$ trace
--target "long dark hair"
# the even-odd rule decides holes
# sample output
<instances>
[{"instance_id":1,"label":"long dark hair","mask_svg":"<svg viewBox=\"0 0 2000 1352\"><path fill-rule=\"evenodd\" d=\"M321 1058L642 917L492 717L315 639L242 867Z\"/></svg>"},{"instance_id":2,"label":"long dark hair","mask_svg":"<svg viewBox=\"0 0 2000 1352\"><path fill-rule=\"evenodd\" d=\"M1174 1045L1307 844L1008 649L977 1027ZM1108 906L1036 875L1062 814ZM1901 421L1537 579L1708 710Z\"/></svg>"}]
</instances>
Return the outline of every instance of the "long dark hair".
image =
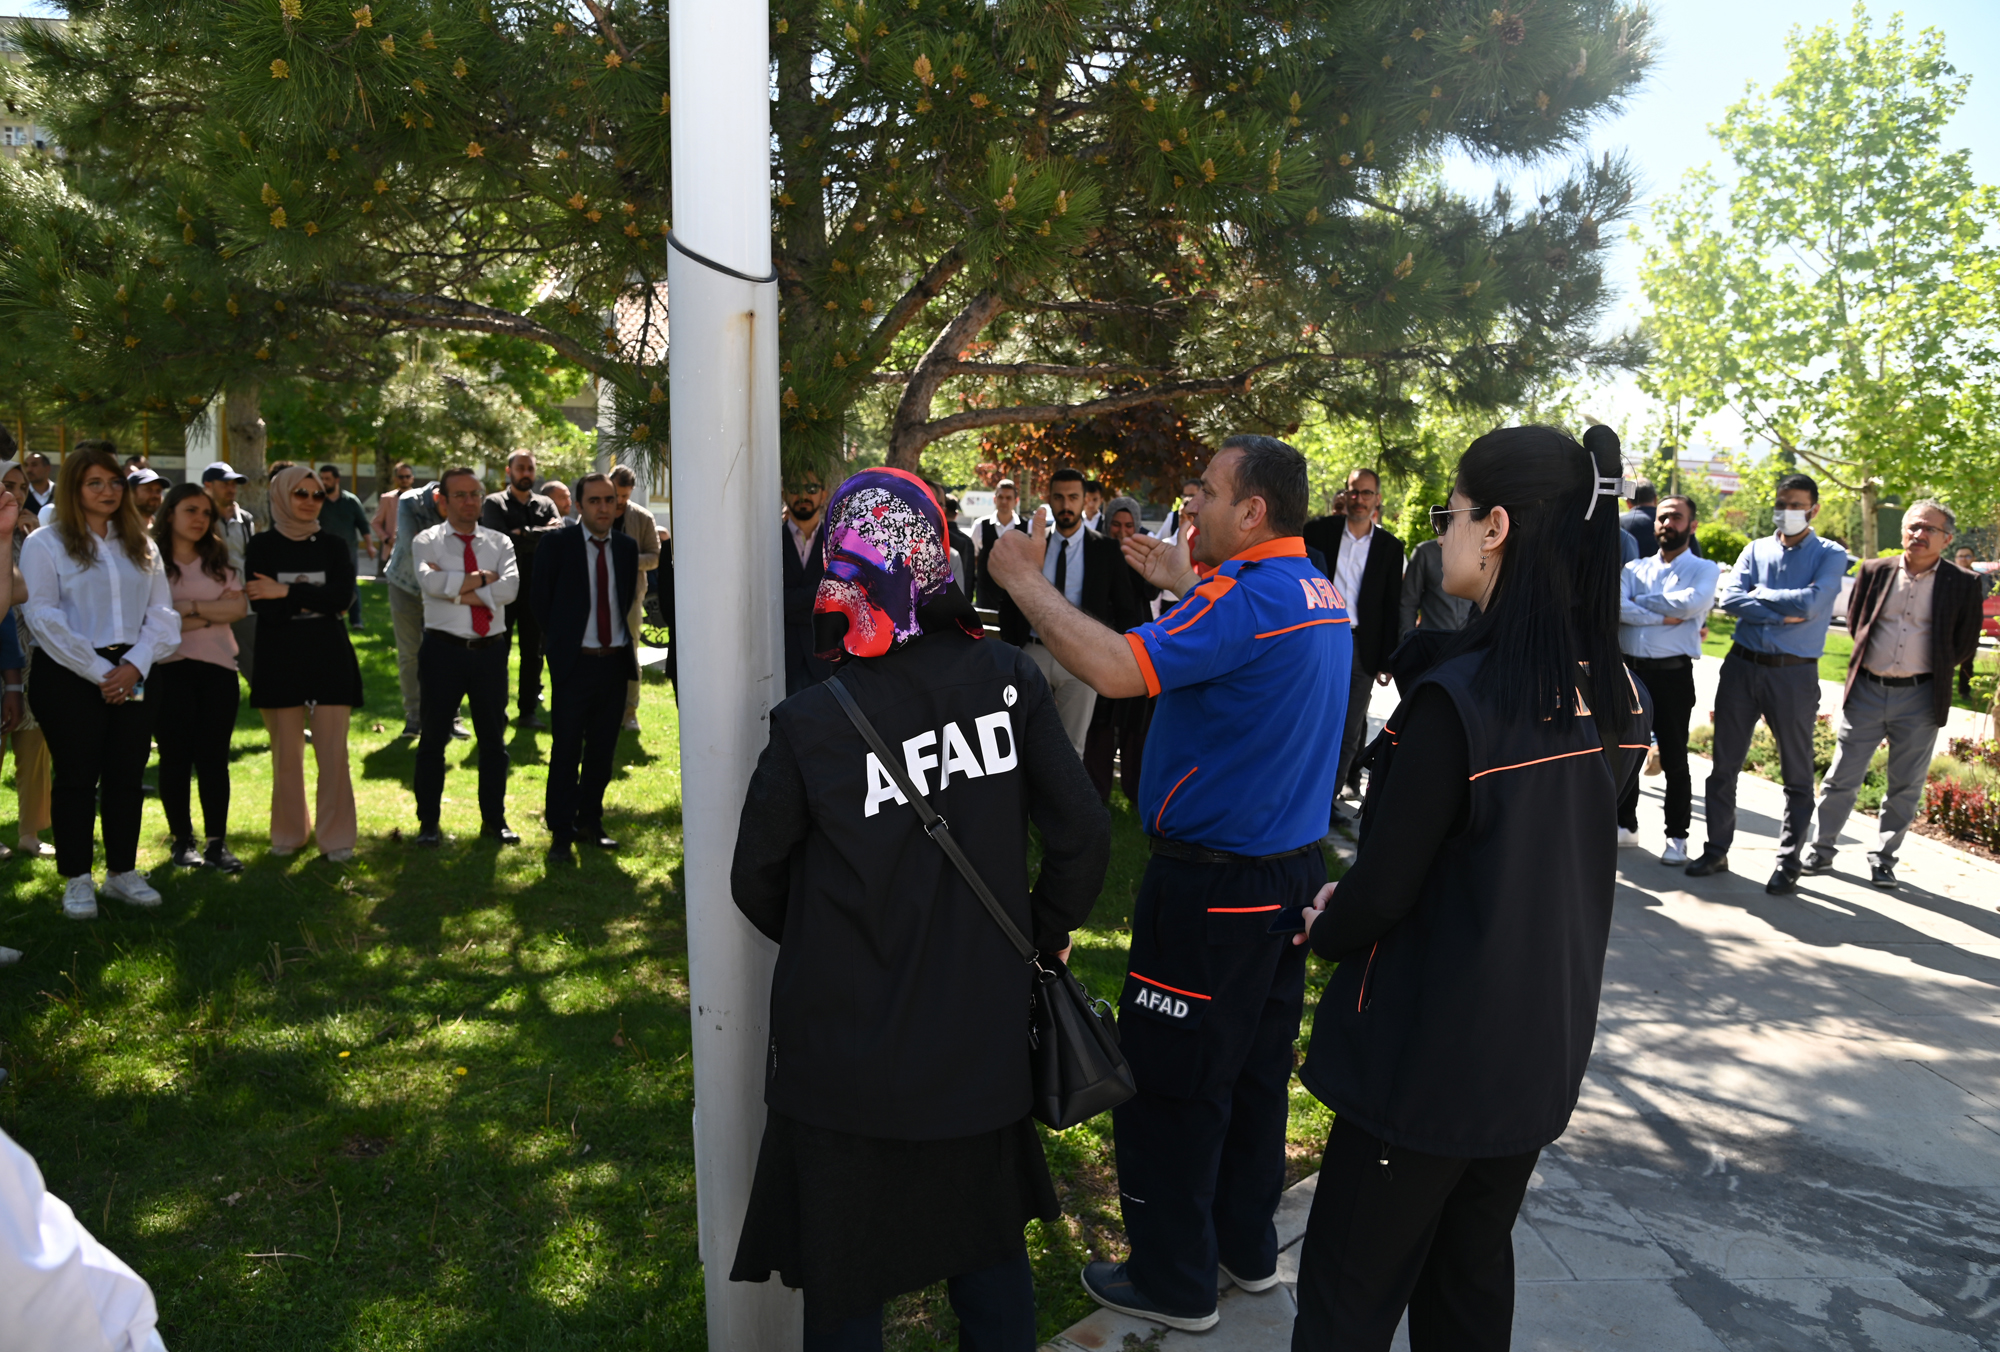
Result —
<instances>
[{"instance_id":1,"label":"long dark hair","mask_svg":"<svg viewBox=\"0 0 2000 1352\"><path fill-rule=\"evenodd\" d=\"M227 547L217 528L217 512L201 484L189 482L176 486L169 491L155 517L152 531L171 583L180 580L180 571L174 556L173 517L179 505L192 498L202 498L209 505L209 526L205 534L193 543L200 561L201 571L219 583L226 583L230 564Z\"/></svg>"},{"instance_id":2,"label":"long dark hair","mask_svg":"<svg viewBox=\"0 0 2000 1352\"><path fill-rule=\"evenodd\" d=\"M91 469L103 469L113 475L122 496L108 523L107 539L117 541L135 567L142 571L150 570L147 536L113 442L105 439L86 439L77 441L60 464L55 487L55 529L68 554L84 567L94 566L95 555L86 516L81 503L83 480Z\"/></svg>"},{"instance_id":3,"label":"long dark hair","mask_svg":"<svg viewBox=\"0 0 2000 1352\"><path fill-rule=\"evenodd\" d=\"M1555 427L1530 425L1495 430L1477 439L1459 461L1454 488L1476 508L1468 516L1483 520L1494 507L1505 507L1511 521L1500 572L1484 612L1467 634L1466 647L1489 651L1481 675L1504 718L1530 720L1575 711L1579 683L1607 745L1616 745L1630 718L1632 697L1618 644L1620 551L1617 498L1597 496L1598 479L1621 476L1619 437L1607 426L1590 426L1581 444ZM1587 678L1577 662L1588 663Z\"/></svg>"}]
</instances>

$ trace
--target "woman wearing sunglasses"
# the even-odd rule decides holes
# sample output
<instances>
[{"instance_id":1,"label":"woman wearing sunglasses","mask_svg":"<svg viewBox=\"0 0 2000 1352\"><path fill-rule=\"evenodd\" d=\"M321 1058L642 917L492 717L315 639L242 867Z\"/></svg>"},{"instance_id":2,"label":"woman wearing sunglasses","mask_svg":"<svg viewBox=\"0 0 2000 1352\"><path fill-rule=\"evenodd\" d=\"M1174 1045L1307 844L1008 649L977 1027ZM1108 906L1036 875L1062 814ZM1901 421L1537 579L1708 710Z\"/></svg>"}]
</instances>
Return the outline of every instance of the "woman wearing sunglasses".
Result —
<instances>
[{"instance_id":1,"label":"woman wearing sunglasses","mask_svg":"<svg viewBox=\"0 0 2000 1352\"><path fill-rule=\"evenodd\" d=\"M347 738L351 711L364 702L360 672L344 620L357 581L344 544L318 526L325 493L309 468L291 464L270 480L270 508L274 530L254 535L245 550L246 593L258 618L250 704L261 711L271 738L274 773L271 836L273 854L288 857L314 836L322 853L338 862L351 858L357 835L356 811L348 761ZM308 810L304 779L305 734L309 716L318 774L315 810Z\"/></svg>"},{"instance_id":2,"label":"woman wearing sunglasses","mask_svg":"<svg viewBox=\"0 0 2000 1352\"><path fill-rule=\"evenodd\" d=\"M1626 672L1618 648L1621 549L1616 498L1621 486L1618 437L1599 425L1579 443L1551 427L1497 429L1474 442L1459 463L1450 504L1432 510L1442 540L1444 589L1481 609L1441 662L1415 683L1378 742L1354 868L1318 893L1298 941L1339 964L1322 997L1301 1082L1336 1113L1307 1227L1293 1347L1386 1352L1406 1308L1414 1351L1507 1347L1513 1311L1512 1227L1540 1149L1565 1131L1592 1046L1616 881L1615 820L1620 789L1637 772L1648 741L1651 702Z\"/></svg>"}]
</instances>

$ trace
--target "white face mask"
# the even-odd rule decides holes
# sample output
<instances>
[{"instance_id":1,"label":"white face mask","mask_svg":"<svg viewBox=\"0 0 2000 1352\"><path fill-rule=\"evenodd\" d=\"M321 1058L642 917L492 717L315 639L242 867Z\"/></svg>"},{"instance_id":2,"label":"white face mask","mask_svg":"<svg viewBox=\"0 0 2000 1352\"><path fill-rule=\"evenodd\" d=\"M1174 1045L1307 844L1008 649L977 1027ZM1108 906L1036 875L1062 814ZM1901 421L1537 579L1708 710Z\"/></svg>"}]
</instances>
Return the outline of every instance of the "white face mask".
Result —
<instances>
[{"instance_id":1,"label":"white face mask","mask_svg":"<svg viewBox=\"0 0 2000 1352\"><path fill-rule=\"evenodd\" d=\"M1773 517L1778 533L1787 537L1799 534L1807 529L1809 513L1805 510L1787 509L1774 509Z\"/></svg>"}]
</instances>

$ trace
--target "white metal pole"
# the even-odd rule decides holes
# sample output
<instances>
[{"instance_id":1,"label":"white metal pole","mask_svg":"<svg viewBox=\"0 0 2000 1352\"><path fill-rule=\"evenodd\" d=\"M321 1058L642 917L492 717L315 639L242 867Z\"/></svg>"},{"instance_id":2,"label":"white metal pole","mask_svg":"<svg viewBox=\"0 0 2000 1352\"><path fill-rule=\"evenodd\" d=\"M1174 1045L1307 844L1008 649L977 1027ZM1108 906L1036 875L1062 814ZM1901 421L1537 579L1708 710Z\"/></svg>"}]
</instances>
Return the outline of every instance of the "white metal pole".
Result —
<instances>
[{"instance_id":1,"label":"white metal pole","mask_svg":"<svg viewBox=\"0 0 2000 1352\"><path fill-rule=\"evenodd\" d=\"M790 1352L802 1339L802 1301L778 1283L729 1282L765 1118L763 1091L773 947L735 909L728 884L738 819L751 771L767 740L769 711L782 697L778 546L777 287L730 274L764 277L771 271L768 0L680 0L670 8L674 236L720 269L669 248L669 365L675 501L695 507L677 514L677 641L680 647L681 744L700 1252L705 1274L709 1347Z\"/></svg>"}]
</instances>

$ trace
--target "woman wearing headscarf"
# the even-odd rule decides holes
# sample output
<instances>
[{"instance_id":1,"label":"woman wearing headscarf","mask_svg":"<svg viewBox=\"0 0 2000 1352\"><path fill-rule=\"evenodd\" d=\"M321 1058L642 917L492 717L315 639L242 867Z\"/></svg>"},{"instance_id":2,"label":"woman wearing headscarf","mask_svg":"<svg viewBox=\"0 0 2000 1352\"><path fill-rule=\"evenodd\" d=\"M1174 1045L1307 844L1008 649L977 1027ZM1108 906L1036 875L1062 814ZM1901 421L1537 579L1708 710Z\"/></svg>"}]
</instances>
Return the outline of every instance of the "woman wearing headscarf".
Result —
<instances>
[{"instance_id":1,"label":"woman wearing headscarf","mask_svg":"<svg viewBox=\"0 0 2000 1352\"><path fill-rule=\"evenodd\" d=\"M26 584L17 566L26 537L39 526L37 515L25 507L31 494L25 467L17 461L0 461L0 487L21 505L11 535L12 551L10 568L0 576L0 585L8 588L14 610L0 624L0 634L13 633L17 666L0 656L0 667L8 690L0 704L0 761L10 743L14 754L18 812L15 851L31 858L53 856L54 848L39 836L51 826L51 767L44 737L34 717L27 689L31 677L34 637L20 609L27 600Z\"/></svg>"},{"instance_id":2,"label":"woman wearing headscarf","mask_svg":"<svg viewBox=\"0 0 2000 1352\"><path fill-rule=\"evenodd\" d=\"M1513 1313L1512 1227L1540 1149L1565 1131L1592 1046L1615 889L1617 798L1644 758L1651 708L1618 653L1620 443L1608 427L1590 427L1581 444L1549 426L1499 429L1476 440L1460 460L1449 505L1431 509L1443 550L1443 588L1480 608L1449 654L1418 681L1378 738L1355 866L1316 896L1299 941L1338 965L1319 1004L1301 1082L1334 1113L1303 1248L1293 1349L1386 1352L1407 1307L1412 1349L1506 1349Z\"/></svg>"},{"instance_id":3,"label":"woman wearing headscarf","mask_svg":"<svg viewBox=\"0 0 2000 1352\"><path fill-rule=\"evenodd\" d=\"M152 746L152 706L144 700L144 682L158 659L176 649L180 627L158 551L142 529L114 449L108 441L78 441L63 461L56 484L54 526L32 533L22 548L21 571L29 593L23 611L39 645L34 659L33 706L52 751L54 828L58 867L66 880L62 910L72 919L95 919L98 893L91 873L100 813L107 875L102 894L139 907L157 907L163 899L136 867L142 810L142 774Z\"/></svg>"},{"instance_id":4,"label":"woman wearing headscarf","mask_svg":"<svg viewBox=\"0 0 2000 1352\"><path fill-rule=\"evenodd\" d=\"M883 1301L946 1279L965 1349L1029 1352L1036 1346L1033 1283L1021 1233L1027 1219L1055 1220L1059 1210L1030 1110L1026 1022L1031 972L890 780L827 686L812 685L779 705L743 809L731 883L738 908L781 948L773 980L765 1133L732 1280L780 1279L805 1291L806 1349L880 1348ZM1042 952L1061 953L1093 904L1108 861L1109 822L1063 730L1045 679L1021 650L988 638L950 570L941 504L917 477L884 468L848 478L829 503L815 616L815 647L889 745L903 747L906 768L1014 920ZM1040 875L1030 883L1026 855L1030 820L1044 842Z\"/></svg>"},{"instance_id":5,"label":"woman wearing headscarf","mask_svg":"<svg viewBox=\"0 0 2000 1352\"><path fill-rule=\"evenodd\" d=\"M318 526L325 493L309 467L293 465L279 471L270 479L269 498L273 530L253 535L245 551L246 592L257 620L250 704L261 711L271 738L273 763L272 854L288 857L314 836L323 855L340 862L351 858L357 835L356 811L348 761L347 740L351 711L363 703L360 669L343 619L357 582L345 545ZM315 811L307 810L303 758L308 708L318 772Z\"/></svg>"}]
</instances>

